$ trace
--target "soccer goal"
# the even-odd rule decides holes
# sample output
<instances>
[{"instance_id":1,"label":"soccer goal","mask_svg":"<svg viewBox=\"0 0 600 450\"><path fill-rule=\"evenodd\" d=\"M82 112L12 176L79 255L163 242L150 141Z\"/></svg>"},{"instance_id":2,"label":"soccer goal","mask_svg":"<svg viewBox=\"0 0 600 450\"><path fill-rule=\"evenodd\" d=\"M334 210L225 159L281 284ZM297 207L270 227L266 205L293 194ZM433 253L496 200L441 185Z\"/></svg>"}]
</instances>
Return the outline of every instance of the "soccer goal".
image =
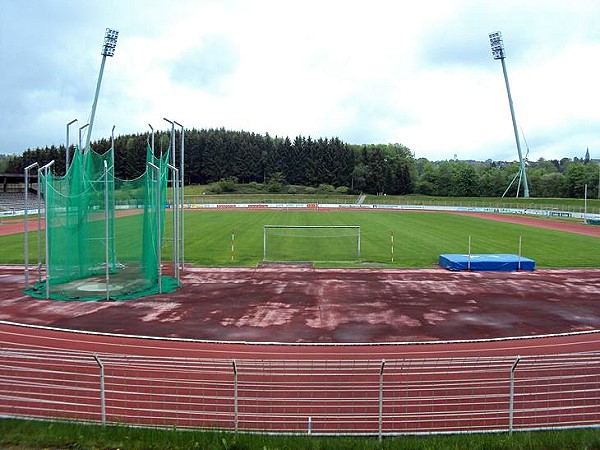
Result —
<instances>
[{"instance_id":1,"label":"soccer goal","mask_svg":"<svg viewBox=\"0 0 600 450\"><path fill-rule=\"evenodd\" d=\"M264 225L263 232L263 260L270 262L352 262L359 261L361 257L361 226L350 225Z\"/></svg>"}]
</instances>

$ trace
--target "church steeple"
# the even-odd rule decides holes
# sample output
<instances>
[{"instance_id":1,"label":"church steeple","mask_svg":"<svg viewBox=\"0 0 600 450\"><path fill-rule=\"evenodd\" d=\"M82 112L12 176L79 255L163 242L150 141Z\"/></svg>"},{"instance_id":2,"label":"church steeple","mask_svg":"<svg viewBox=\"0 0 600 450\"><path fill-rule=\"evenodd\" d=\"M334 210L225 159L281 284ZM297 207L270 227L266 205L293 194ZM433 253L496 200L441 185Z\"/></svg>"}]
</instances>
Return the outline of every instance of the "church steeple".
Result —
<instances>
[{"instance_id":1,"label":"church steeple","mask_svg":"<svg viewBox=\"0 0 600 450\"><path fill-rule=\"evenodd\" d=\"M590 161L589 146L586 150L586 153L584 159L584 164L586 164Z\"/></svg>"}]
</instances>

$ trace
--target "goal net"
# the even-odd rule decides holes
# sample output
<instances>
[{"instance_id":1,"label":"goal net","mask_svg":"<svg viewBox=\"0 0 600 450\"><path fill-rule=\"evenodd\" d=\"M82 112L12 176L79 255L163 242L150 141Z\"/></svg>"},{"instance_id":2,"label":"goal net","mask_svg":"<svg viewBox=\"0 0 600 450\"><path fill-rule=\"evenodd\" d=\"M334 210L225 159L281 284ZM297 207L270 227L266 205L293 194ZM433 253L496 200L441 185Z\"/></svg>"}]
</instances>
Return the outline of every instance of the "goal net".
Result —
<instances>
[{"instance_id":1,"label":"goal net","mask_svg":"<svg viewBox=\"0 0 600 450\"><path fill-rule=\"evenodd\" d=\"M302 226L298 225L264 225L263 232L263 260L273 262L353 262L361 259L361 230L359 226L333 225L329 226L309 225Z\"/></svg>"}]
</instances>

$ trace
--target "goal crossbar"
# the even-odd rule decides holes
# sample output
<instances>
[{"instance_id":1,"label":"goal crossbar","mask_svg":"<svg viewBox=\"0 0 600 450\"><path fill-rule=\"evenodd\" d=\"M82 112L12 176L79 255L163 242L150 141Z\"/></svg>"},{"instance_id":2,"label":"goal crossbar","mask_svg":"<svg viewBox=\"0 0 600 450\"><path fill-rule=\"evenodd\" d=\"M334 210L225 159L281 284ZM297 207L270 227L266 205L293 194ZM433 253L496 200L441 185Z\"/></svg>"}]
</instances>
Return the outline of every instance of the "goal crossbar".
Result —
<instances>
[{"instance_id":1,"label":"goal crossbar","mask_svg":"<svg viewBox=\"0 0 600 450\"><path fill-rule=\"evenodd\" d=\"M329 226L329 225L325 226L319 225L264 225L264 228L279 228L283 229L288 228L321 228L325 229L330 228L338 228L359 229L360 231L360 226L352 225L353 226L347 225L333 225Z\"/></svg>"},{"instance_id":2,"label":"goal crossbar","mask_svg":"<svg viewBox=\"0 0 600 450\"><path fill-rule=\"evenodd\" d=\"M263 228L263 261L312 262L340 262L359 261L361 256L361 227L357 225L277 225L265 224ZM320 235L314 231L319 230L334 230L332 234ZM307 230L306 234L298 234L299 230ZM339 232L344 229L351 230L351 233ZM327 237L327 241L319 240ZM286 230L292 231L286 234ZM280 230L279 234L275 230Z\"/></svg>"}]
</instances>

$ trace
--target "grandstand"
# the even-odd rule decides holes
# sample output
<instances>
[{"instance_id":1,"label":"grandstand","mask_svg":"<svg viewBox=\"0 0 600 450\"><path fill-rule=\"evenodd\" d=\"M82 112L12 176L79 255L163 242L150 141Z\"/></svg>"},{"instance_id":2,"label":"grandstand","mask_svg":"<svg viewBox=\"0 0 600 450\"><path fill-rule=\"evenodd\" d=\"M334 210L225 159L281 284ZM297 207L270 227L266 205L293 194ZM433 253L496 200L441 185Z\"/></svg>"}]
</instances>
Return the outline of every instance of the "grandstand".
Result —
<instances>
[{"instance_id":1,"label":"grandstand","mask_svg":"<svg viewBox=\"0 0 600 450\"><path fill-rule=\"evenodd\" d=\"M0 173L0 211L8 211L23 210L25 206L24 203L24 190L25 188L24 175L22 174ZM35 195L37 192L36 188L37 184L36 176L31 176L29 177L35 181L32 189L30 189L30 193Z\"/></svg>"},{"instance_id":2,"label":"grandstand","mask_svg":"<svg viewBox=\"0 0 600 450\"><path fill-rule=\"evenodd\" d=\"M24 197L23 193L4 192L0 192L0 211L10 211L23 210L25 207L24 201Z\"/></svg>"}]
</instances>

